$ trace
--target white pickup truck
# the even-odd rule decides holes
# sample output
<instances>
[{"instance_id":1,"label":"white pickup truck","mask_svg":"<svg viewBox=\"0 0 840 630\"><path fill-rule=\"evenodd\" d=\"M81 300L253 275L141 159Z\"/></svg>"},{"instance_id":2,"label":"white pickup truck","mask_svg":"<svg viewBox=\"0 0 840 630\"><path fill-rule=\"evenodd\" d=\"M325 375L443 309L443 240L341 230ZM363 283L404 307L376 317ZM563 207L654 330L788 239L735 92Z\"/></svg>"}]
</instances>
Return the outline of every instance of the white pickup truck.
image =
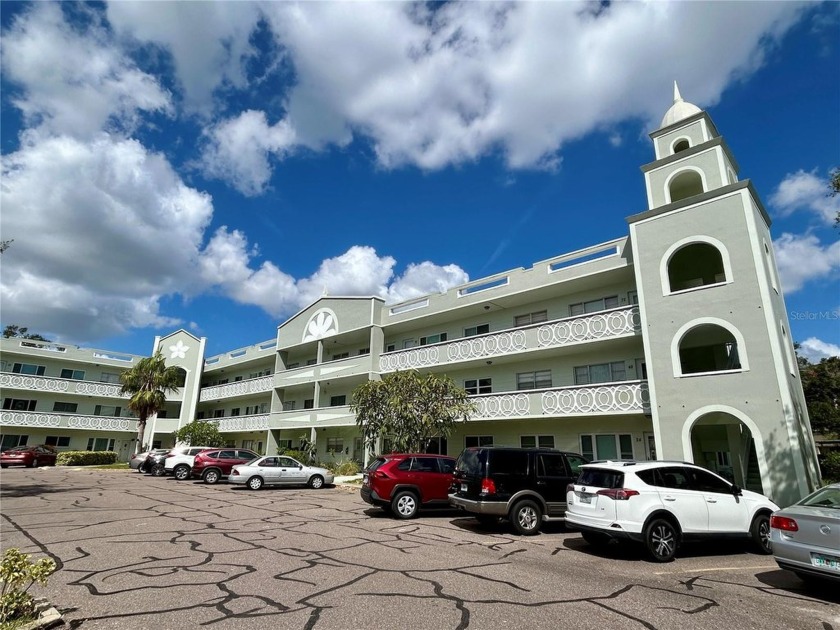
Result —
<instances>
[{"instance_id":1,"label":"white pickup truck","mask_svg":"<svg viewBox=\"0 0 840 630\"><path fill-rule=\"evenodd\" d=\"M191 469L196 455L202 451L212 447L206 446L180 446L172 449L164 462L164 466L165 474L172 475L178 480L186 480L190 478Z\"/></svg>"}]
</instances>

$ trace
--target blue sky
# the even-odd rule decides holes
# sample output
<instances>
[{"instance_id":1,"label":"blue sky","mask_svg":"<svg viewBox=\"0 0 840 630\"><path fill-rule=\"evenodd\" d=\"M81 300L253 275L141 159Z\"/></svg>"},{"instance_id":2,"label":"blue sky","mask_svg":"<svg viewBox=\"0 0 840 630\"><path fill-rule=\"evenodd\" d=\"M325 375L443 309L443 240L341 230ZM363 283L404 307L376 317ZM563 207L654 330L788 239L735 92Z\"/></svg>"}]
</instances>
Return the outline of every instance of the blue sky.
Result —
<instances>
[{"instance_id":1,"label":"blue sky","mask_svg":"<svg viewBox=\"0 0 840 630\"><path fill-rule=\"evenodd\" d=\"M271 339L278 324L321 295L379 295L394 302L627 235L626 217L647 209L640 166L654 159L648 135L671 104L674 79L686 100L708 111L768 209L794 338L812 360L840 353L840 231L832 226L840 198L827 198L829 170L840 165L840 3L766 2L593 3L589 2L471 3L218 2L2 3L2 205L0 238L14 241L2 257L0 288L2 324L18 324L67 343L148 355L154 337L181 327L207 339L210 355Z\"/></svg>"}]
</instances>

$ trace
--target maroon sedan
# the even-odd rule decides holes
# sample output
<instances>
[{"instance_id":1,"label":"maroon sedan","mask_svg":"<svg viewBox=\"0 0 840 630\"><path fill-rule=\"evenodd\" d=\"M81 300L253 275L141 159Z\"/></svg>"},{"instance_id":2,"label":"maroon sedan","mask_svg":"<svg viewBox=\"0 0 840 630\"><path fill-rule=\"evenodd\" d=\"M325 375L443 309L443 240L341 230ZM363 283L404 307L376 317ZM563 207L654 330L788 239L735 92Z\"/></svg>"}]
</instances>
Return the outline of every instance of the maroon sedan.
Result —
<instances>
[{"instance_id":1,"label":"maroon sedan","mask_svg":"<svg viewBox=\"0 0 840 630\"><path fill-rule=\"evenodd\" d=\"M5 468L12 465L19 465L27 467L33 467L51 465L55 466L57 453L48 446L40 445L35 446L22 446L13 448L0 453L0 467Z\"/></svg>"}]
</instances>

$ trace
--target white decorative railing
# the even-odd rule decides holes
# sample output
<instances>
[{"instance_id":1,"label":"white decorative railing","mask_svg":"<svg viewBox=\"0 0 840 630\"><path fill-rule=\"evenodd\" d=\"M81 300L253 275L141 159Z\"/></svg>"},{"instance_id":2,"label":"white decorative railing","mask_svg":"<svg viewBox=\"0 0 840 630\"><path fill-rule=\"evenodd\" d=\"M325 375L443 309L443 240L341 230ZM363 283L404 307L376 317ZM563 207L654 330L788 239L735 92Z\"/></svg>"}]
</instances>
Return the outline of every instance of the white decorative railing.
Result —
<instances>
[{"instance_id":1,"label":"white decorative railing","mask_svg":"<svg viewBox=\"0 0 840 630\"><path fill-rule=\"evenodd\" d=\"M245 431L268 430L269 426L269 414L259 414L261 415L241 416L219 419L217 423L218 429L221 432Z\"/></svg>"},{"instance_id":2,"label":"white decorative railing","mask_svg":"<svg viewBox=\"0 0 840 630\"><path fill-rule=\"evenodd\" d=\"M647 382L633 381L592 386L580 386L564 387L530 393L516 392L475 396L470 398L476 405L476 411L471 415L471 419L488 419L518 417L533 417L643 412L650 409Z\"/></svg>"},{"instance_id":3,"label":"white decorative railing","mask_svg":"<svg viewBox=\"0 0 840 630\"><path fill-rule=\"evenodd\" d=\"M72 393L95 396L128 398L128 396L120 394L121 386L116 384L39 376L26 375L14 373L0 373L0 387L62 393Z\"/></svg>"},{"instance_id":4,"label":"white decorative railing","mask_svg":"<svg viewBox=\"0 0 840 630\"><path fill-rule=\"evenodd\" d=\"M269 375L252 379L245 380L219 385L212 386L202 389L200 395L200 401L216 400L230 397L247 395L259 393L263 393L271 391L273 384L273 376Z\"/></svg>"},{"instance_id":5,"label":"white decorative railing","mask_svg":"<svg viewBox=\"0 0 840 630\"><path fill-rule=\"evenodd\" d=\"M594 386L572 387L542 392L542 411L544 415L567 414L580 414L643 411L649 409L649 397L648 388L646 383L635 382Z\"/></svg>"},{"instance_id":6,"label":"white decorative railing","mask_svg":"<svg viewBox=\"0 0 840 630\"><path fill-rule=\"evenodd\" d=\"M444 363L451 363L517 353L532 350L578 343L637 333L641 330L638 306L629 306L591 314L494 333L464 338L458 340L382 354L380 358L380 372L430 367Z\"/></svg>"},{"instance_id":7,"label":"white decorative railing","mask_svg":"<svg viewBox=\"0 0 840 630\"><path fill-rule=\"evenodd\" d=\"M539 348L548 347L588 341L632 333L640 329L640 319L638 307L630 307L586 316L571 318L552 323L539 326L538 332Z\"/></svg>"},{"instance_id":8,"label":"white decorative railing","mask_svg":"<svg viewBox=\"0 0 840 630\"><path fill-rule=\"evenodd\" d=\"M102 431L136 431L137 420L133 418L126 418L99 416L91 416L64 414L8 411L2 411L0 415L0 426L40 427L45 428L65 428L84 429Z\"/></svg>"}]
</instances>

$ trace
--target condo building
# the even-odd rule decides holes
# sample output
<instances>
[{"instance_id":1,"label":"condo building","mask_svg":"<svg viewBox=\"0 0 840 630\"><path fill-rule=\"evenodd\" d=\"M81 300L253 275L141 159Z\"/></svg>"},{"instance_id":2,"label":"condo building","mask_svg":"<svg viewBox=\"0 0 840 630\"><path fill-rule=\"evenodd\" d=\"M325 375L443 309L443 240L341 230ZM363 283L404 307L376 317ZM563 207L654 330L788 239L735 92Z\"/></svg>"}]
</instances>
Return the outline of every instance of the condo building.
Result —
<instances>
[{"instance_id":1,"label":"condo building","mask_svg":"<svg viewBox=\"0 0 840 630\"><path fill-rule=\"evenodd\" d=\"M401 303L388 305L378 297L322 297L280 325L272 339L216 356L205 356L205 340L182 330L155 339L151 349L182 370L183 386L146 425L147 446L172 446L174 430L195 419L214 420L231 445L268 453L299 446L302 437L315 442L318 459L369 459L350 407L353 389L363 382L405 369L445 374L464 387L476 404L476 412L449 435L431 440L426 450L457 455L464 447L487 444L548 447L578 452L591 459L663 459L695 462L787 506L819 485L819 470L773 252L769 218L749 179L741 179L734 156L706 112L683 100L675 86L675 100L653 133L654 161L642 166L648 209L628 217L629 233L613 240ZM114 450L125 460L136 448L136 423L120 393L119 374L143 357L49 342L13 338L0 341L0 367L2 448L46 442L62 450Z\"/></svg>"}]
</instances>

